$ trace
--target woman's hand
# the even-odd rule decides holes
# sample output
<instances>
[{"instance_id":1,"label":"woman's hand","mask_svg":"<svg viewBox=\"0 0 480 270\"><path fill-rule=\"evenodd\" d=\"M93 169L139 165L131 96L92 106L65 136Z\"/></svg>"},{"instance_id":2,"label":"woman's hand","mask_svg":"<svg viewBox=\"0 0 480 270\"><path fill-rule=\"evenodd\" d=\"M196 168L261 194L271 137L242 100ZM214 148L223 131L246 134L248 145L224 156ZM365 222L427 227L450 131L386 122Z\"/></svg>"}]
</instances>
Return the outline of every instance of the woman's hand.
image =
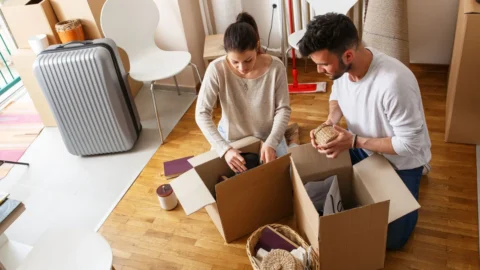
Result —
<instances>
[{"instance_id":1,"label":"woman's hand","mask_svg":"<svg viewBox=\"0 0 480 270\"><path fill-rule=\"evenodd\" d=\"M236 173L239 173L244 172L248 169L245 167L245 162L244 158L239 154L242 152L236 149L232 148L227 151L225 155L225 159L229 167Z\"/></svg>"},{"instance_id":2,"label":"woman's hand","mask_svg":"<svg viewBox=\"0 0 480 270\"><path fill-rule=\"evenodd\" d=\"M272 161L276 159L276 150L273 148L265 144L263 144L261 151L261 160L263 163L267 163Z\"/></svg>"}]
</instances>

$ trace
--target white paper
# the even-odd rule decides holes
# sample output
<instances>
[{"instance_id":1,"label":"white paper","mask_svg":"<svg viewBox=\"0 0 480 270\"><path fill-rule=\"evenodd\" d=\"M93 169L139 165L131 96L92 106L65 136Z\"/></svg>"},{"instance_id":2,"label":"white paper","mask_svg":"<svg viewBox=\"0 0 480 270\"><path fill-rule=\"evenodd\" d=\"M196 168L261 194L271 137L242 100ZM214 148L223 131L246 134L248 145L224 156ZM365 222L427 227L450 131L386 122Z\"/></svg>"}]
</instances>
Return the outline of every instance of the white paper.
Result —
<instances>
[{"instance_id":1,"label":"white paper","mask_svg":"<svg viewBox=\"0 0 480 270\"><path fill-rule=\"evenodd\" d=\"M332 181L324 206L323 216L325 216L337 213L343 211L343 206L341 198L340 190L339 189L337 176L335 175L332 180Z\"/></svg>"}]
</instances>

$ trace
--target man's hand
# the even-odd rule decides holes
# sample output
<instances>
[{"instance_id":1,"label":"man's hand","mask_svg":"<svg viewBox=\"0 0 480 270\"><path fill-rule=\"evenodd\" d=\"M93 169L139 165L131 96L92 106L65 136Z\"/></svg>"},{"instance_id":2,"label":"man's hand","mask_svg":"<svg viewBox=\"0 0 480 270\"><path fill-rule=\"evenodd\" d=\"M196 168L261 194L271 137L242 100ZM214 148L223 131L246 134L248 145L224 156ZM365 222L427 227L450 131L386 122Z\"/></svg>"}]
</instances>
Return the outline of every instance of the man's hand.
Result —
<instances>
[{"instance_id":1,"label":"man's hand","mask_svg":"<svg viewBox=\"0 0 480 270\"><path fill-rule=\"evenodd\" d=\"M264 163L268 163L276 159L276 150L273 148L265 144L263 144L261 151L261 161Z\"/></svg>"},{"instance_id":2,"label":"man's hand","mask_svg":"<svg viewBox=\"0 0 480 270\"><path fill-rule=\"evenodd\" d=\"M318 149L318 146L315 140L315 136L314 133L315 129L311 130L310 133L311 143L313 147ZM330 119L326 121L325 120L324 124L329 125L333 125L333 123Z\"/></svg>"},{"instance_id":3,"label":"man's hand","mask_svg":"<svg viewBox=\"0 0 480 270\"><path fill-rule=\"evenodd\" d=\"M239 154L242 152L236 149L232 148L225 153L225 159L228 165L235 173L239 173L247 171L247 169L245 165L246 163L243 157Z\"/></svg>"},{"instance_id":4,"label":"man's hand","mask_svg":"<svg viewBox=\"0 0 480 270\"><path fill-rule=\"evenodd\" d=\"M339 134L337 138L330 142L324 145L320 145L316 147L318 149L319 153L325 154L329 158L335 158L342 152L348 150L352 147L353 135L353 134L339 126L335 125L334 127L335 129Z\"/></svg>"}]
</instances>

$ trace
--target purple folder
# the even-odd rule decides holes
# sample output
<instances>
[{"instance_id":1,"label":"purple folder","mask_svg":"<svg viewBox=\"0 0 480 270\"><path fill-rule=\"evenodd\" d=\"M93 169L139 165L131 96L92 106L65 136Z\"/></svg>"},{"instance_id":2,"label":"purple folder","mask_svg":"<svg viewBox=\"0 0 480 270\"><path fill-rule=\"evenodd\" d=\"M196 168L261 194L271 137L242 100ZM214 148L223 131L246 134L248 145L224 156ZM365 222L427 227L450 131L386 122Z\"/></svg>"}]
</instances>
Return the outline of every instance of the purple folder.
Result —
<instances>
[{"instance_id":1,"label":"purple folder","mask_svg":"<svg viewBox=\"0 0 480 270\"><path fill-rule=\"evenodd\" d=\"M173 160L166 162L164 162L164 174L167 179L175 178L176 177L193 168L191 164L187 161L194 156L188 156L190 157L186 157L179 159Z\"/></svg>"},{"instance_id":2,"label":"purple folder","mask_svg":"<svg viewBox=\"0 0 480 270\"><path fill-rule=\"evenodd\" d=\"M285 250L289 252L297 248L286 240L273 231L268 227L265 227L262 232L260 237L255 247L255 253L260 248L261 248L269 252L273 249L281 249Z\"/></svg>"}]
</instances>

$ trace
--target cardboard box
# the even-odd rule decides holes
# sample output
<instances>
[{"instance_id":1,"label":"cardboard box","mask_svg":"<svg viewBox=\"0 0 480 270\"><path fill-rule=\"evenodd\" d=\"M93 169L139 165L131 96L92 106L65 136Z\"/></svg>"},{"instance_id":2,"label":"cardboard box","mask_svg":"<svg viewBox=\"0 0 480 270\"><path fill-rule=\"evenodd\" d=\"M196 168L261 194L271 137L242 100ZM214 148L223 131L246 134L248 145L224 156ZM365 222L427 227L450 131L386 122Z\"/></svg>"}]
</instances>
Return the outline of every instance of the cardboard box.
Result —
<instances>
[{"instance_id":1,"label":"cardboard box","mask_svg":"<svg viewBox=\"0 0 480 270\"><path fill-rule=\"evenodd\" d=\"M79 19L81 20L86 39L89 40L103 38L103 32L101 31L100 20L101 10L106 0L50 0L51 4L56 15L59 21L74 19Z\"/></svg>"},{"instance_id":2,"label":"cardboard box","mask_svg":"<svg viewBox=\"0 0 480 270\"><path fill-rule=\"evenodd\" d=\"M58 21L50 3L48 0L9 0L1 8L7 24L17 44L18 48L23 49L29 49L30 47L28 41L29 37L39 34L46 34L50 45L57 44L59 43L59 39L55 29L55 25Z\"/></svg>"},{"instance_id":3,"label":"cardboard box","mask_svg":"<svg viewBox=\"0 0 480 270\"><path fill-rule=\"evenodd\" d=\"M280 158L272 162L262 165L217 184L218 179L223 175L227 176L233 173L223 158L219 158L214 150L195 157L189 161L194 167L170 183L185 212L189 215L205 207L208 214L226 242L230 242L248 234L264 225L272 223L293 214L293 196L290 175L290 160L289 155ZM255 138L249 137L231 144L243 152L251 152L260 153L262 142Z\"/></svg>"},{"instance_id":4,"label":"cardboard box","mask_svg":"<svg viewBox=\"0 0 480 270\"><path fill-rule=\"evenodd\" d=\"M478 80L478 70L480 70L480 4L473 0L460 0L454 44L448 84L446 118L445 141L450 142L474 144L480 144L480 127L471 123L480 116L480 80Z\"/></svg>"},{"instance_id":5,"label":"cardboard box","mask_svg":"<svg viewBox=\"0 0 480 270\"><path fill-rule=\"evenodd\" d=\"M36 58L36 54L32 50L28 49L18 49L12 57L12 60L17 71L25 87L31 98L36 109L40 116L44 125L48 127L57 126L57 125L52 112L46 98L43 93L37 81L33 71L33 64Z\"/></svg>"},{"instance_id":6,"label":"cardboard box","mask_svg":"<svg viewBox=\"0 0 480 270\"><path fill-rule=\"evenodd\" d=\"M335 159L329 159L316 151L309 143L294 148L290 148L292 164L292 178L294 194L294 209L299 232L313 247L319 256L321 269L383 269L385 257L387 230L389 223L419 208L419 205L392 167L384 157L379 155L373 155L352 167L348 151L343 153ZM321 181L333 175L337 175L343 204L346 210L332 215L324 216L319 216L303 185L312 181Z\"/></svg>"}]
</instances>

